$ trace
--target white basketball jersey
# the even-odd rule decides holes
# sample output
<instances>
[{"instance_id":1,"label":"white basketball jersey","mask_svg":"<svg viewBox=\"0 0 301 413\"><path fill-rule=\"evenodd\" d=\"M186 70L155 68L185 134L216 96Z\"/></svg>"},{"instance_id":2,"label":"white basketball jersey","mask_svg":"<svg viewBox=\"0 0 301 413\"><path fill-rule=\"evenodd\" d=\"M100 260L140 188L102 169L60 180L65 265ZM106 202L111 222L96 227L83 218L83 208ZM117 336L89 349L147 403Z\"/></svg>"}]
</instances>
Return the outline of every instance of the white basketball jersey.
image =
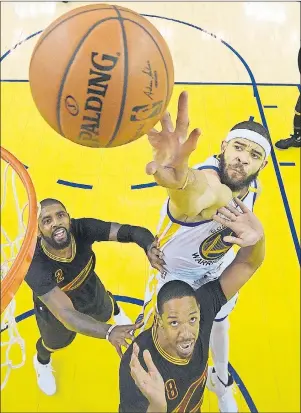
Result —
<instances>
[{"instance_id":1,"label":"white basketball jersey","mask_svg":"<svg viewBox=\"0 0 301 413\"><path fill-rule=\"evenodd\" d=\"M167 200L163 206L161 213L161 217L157 232L160 243L160 247L164 254L166 272L162 274L157 273L156 277L160 288L165 282L176 279L182 280L188 283L195 289L206 283L219 277L224 269L231 263L235 256L233 245L223 241L224 236L234 234L231 230L212 220L189 223L179 221L173 218L169 210L169 200ZM252 210L256 199L256 195L258 184L256 180L250 184L248 192L242 200L247 207ZM216 156L212 156L202 164L195 165L194 169L211 169L219 171L219 161Z\"/></svg>"}]
</instances>

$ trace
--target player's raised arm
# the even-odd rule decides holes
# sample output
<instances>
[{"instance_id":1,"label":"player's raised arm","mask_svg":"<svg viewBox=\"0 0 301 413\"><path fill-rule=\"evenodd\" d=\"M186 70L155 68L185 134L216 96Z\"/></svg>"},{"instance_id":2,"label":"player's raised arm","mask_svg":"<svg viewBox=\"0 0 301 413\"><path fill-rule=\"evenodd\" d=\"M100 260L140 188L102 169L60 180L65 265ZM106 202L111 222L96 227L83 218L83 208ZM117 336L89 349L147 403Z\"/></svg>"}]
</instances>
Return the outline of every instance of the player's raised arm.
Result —
<instances>
[{"instance_id":1,"label":"player's raised arm","mask_svg":"<svg viewBox=\"0 0 301 413\"><path fill-rule=\"evenodd\" d=\"M124 243L135 243L144 249L149 261L152 266L161 272L165 271L163 266L165 263L163 259L163 253L159 249L158 241L148 229L144 227L128 225L127 224L123 225L116 223L112 222L109 237L109 241L116 241Z\"/></svg>"},{"instance_id":2,"label":"player's raised arm","mask_svg":"<svg viewBox=\"0 0 301 413\"><path fill-rule=\"evenodd\" d=\"M162 131L159 132L153 129L149 132L148 137L153 149L153 161L148 164L146 168L147 173L154 176L154 178L159 185L167 188L168 194L170 198L170 209L175 218L180 218L184 216L193 217L199 214L204 210L213 206L217 208L227 204L232 197L232 192L228 187L220 183L218 177L208 174L203 171L195 170L188 167L188 163L190 155L196 148L199 137L201 133L199 129L194 129L187 138L189 125L188 108L188 96L187 92L182 92L179 98L177 119L175 129L169 113L165 113L161 121Z\"/></svg>"},{"instance_id":3,"label":"player's raised arm","mask_svg":"<svg viewBox=\"0 0 301 413\"><path fill-rule=\"evenodd\" d=\"M115 241L123 243L134 243L144 250L151 265L161 272L165 271L163 267L165 263L163 259L163 254L159 249L158 241L151 232L147 228L140 226L135 226L127 224L122 224L115 222L109 222L91 218L82 218L77 220L76 224L87 240L92 243L96 241Z\"/></svg>"},{"instance_id":4,"label":"player's raised arm","mask_svg":"<svg viewBox=\"0 0 301 413\"><path fill-rule=\"evenodd\" d=\"M220 208L218 212L223 215L215 215L212 219L233 230L236 236L226 236L224 239L225 242L236 244L241 247L234 260L223 272L220 278L220 283L225 295L228 300L250 279L263 262L265 254L265 241L263 228L257 217L237 198L234 199L240 208L241 212L237 209L231 206Z\"/></svg>"},{"instance_id":5,"label":"player's raised arm","mask_svg":"<svg viewBox=\"0 0 301 413\"><path fill-rule=\"evenodd\" d=\"M167 405L165 393L165 387L163 379L161 375L153 362L150 352L147 350L144 351L143 355L145 363L146 363L147 371L142 367L140 362L138 358L139 350L139 346L134 342L132 355L130 364L131 374L134 381L136 385L144 396L148 401L149 405L147 409L147 413L162 413L167 411Z\"/></svg>"}]
</instances>

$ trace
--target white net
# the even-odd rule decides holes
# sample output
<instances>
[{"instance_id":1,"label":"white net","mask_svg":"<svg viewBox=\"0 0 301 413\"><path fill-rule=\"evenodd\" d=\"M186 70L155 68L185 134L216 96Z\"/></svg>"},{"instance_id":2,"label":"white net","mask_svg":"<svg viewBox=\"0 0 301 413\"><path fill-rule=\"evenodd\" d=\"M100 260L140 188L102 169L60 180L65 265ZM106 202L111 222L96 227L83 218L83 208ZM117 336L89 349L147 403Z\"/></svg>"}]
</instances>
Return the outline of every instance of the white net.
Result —
<instances>
[{"instance_id":1,"label":"white net","mask_svg":"<svg viewBox=\"0 0 301 413\"><path fill-rule=\"evenodd\" d=\"M24 212L28 203L27 193L25 188L14 169L8 163L1 159L1 285L17 256L22 244L26 230L26 226L24 223ZM11 370L16 369L24 365L25 361L25 343L18 330L15 318L16 304L15 298L13 298L9 305L1 316L1 391L6 386ZM17 346L21 351L16 352L11 349Z\"/></svg>"}]
</instances>

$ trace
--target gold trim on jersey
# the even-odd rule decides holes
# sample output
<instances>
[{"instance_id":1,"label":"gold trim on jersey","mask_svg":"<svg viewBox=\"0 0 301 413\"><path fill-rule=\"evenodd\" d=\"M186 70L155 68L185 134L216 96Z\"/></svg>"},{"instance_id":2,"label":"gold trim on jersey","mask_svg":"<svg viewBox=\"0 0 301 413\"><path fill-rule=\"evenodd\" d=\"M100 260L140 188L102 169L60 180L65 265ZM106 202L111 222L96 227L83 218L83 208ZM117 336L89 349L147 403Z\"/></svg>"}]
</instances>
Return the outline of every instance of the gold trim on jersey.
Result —
<instances>
[{"instance_id":1,"label":"gold trim on jersey","mask_svg":"<svg viewBox=\"0 0 301 413\"><path fill-rule=\"evenodd\" d=\"M83 269L77 276L77 277L68 284L61 288L62 291L70 291L75 289L79 287L85 280L89 274L92 268L93 264L93 256L91 256L91 257L87 264Z\"/></svg>"},{"instance_id":2,"label":"gold trim on jersey","mask_svg":"<svg viewBox=\"0 0 301 413\"><path fill-rule=\"evenodd\" d=\"M54 352L64 349L66 346L55 349L49 348L51 347L46 346L42 338L42 343L45 348L46 349L51 352Z\"/></svg>"},{"instance_id":3,"label":"gold trim on jersey","mask_svg":"<svg viewBox=\"0 0 301 413\"><path fill-rule=\"evenodd\" d=\"M161 248L171 239L176 232L181 226L181 225L172 222L167 214L166 214L160 227L157 234Z\"/></svg>"},{"instance_id":4,"label":"gold trim on jersey","mask_svg":"<svg viewBox=\"0 0 301 413\"><path fill-rule=\"evenodd\" d=\"M173 413L186 412L188 407L188 405L194 393L197 389L200 385L201 386L205 385L206 381L208 365L208 362L207 362L204 370L201 376L194 382L190 385L184 396L178 405L172 412ZM203 395L201 399L196 406L194 406L192 410L188 410L191 412L195 412L197 408L197 406L201 406L203 398Z\"/></svg>"},{"instance_id":5,"label":"gold trim on jersey","mask_svg":"<svg viewBox=\"0 0 301 413\"><path fill-rule=\"evenodd\" d=\"M242 196L242 198L240 198L239 197L240 201L246 200L245 199L249 194L251 188L253 190L254 188L254 192L256 192L256 188L251 187L249 186L247 191L245 195Z\"/></svg>"},{"instance_id":6,"label":"gold trim on jersey","mask_svg":"<svg viewBox=\"0 0 301 413\"><path fill-rule=\"evenodd\" d=\"M155 319L154 324L152 330L152 336L154 344L159 353L168 361L174 364L179 365L186 365L189 363L190 359L183 359L171 356L163 349L159 343L158 339L157 328L157 323Z\"/></svg>"},{"instance_id":7,"label":"gold trim on jersey","mask_svg":"<svg viewBox=\"0 0 301 413\"><path fill-rule=\"evenodd\" d=\"M71 235L71 257L69 258L65 258L59 257L53 254L47 250L43 242L43 238L41 241L41 246L43 250L43 251L47 256L53 260L61 262L72 262L76 254L76 243L74 238L72 234Z\"/></svg>"},{"instance_id":8,"label":"gold trim on jersey","mask_svg":"<svg viewBox=\"0 0 301 413\"><path fill-rule=\"evenodd\" d=\"M202 396L200 401L190 410L190 413L193 413L200 412L200 409L202 405L204 397L204 393L203 396Z\"/></svg>"}]
</instances>

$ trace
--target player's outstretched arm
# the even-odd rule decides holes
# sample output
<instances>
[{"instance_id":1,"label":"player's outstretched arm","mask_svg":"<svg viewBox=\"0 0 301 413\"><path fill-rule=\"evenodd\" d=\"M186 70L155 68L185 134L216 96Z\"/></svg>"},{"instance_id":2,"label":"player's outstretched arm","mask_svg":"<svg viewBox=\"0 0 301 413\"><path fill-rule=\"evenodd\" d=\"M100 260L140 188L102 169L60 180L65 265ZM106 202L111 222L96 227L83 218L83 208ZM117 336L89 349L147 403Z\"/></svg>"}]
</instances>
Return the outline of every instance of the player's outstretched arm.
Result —
<instances>
[{"instance_id":1,"label":"player's outstretched arm","mask_svg":"<svg viewBox=\"0 0 301 413\"><path fill-rule=\"evenodd\" d=\"M188 137L189 122L188 111L188 96L187 92L182 92L179 98L177 119L175 129L169 113L165 113L161 121L162 131L159 132L152 128L148 135L149 141L153 149L153 161L146 166L146 172L154 177L157 183L167 189L170 199L170 209L173 216L179 219L184 216L191 217L195 217L205 210L213 207L216 209L223 205L227 205L232 197L231 189L221 183L217 176L208 174L203 171L195 170L188 167L188 163L190 155L196 148L200 133L200 129L194 129Z\"/></svg>"},{"instance_id":2,"label":"player's outstretched arm","mask_svg":"<svg viewBox=\"0 0 301 413\"><path fill-rule=\"evenodd\" d=\"M152 266L161 272L163 272L165 263L163 259L163 254L159 248L158 240L147 228L138 226L124 225L112 222L110 230L109 239L111 241L116 241L126 243L135 243L144 249L149 261Z\"/></svg>"},{"instance_id":3,"label":"player's outstretched arm","mask_svg":"<svg viewBox=\"0 0 301 413\"><path fill-rule=\"evenodd\" d=\"M223 272L219 280L223 291L228 300L250 279L263 262L265 255L265 244L264 231L260 222L253 212L251 212L238 198L234 198L241 211L231 206L223 207L218 210L220 215L214 215L213 219L217 222L233 230L236 236L228 236L224 237L224 241L237 245L241 247L234 260Z\"/></svg>"},{"instance_id":4,"label":"player's outstretched arm","mask_svg":"<svg viewBox=\"0 0 301 413\"><path fill-rule=\"evenodd\" d=\"M133 334L130 333L141 327L141 323L139 324L116 326L109 332L111 325L106 323L100 322L89 316L80 312L75 309L71 300L59 287L56 287L49 292L39 297L39 298L62 324L69 330L89 336L101 339L105 339L108 333L109 331L108 340L116 349L121 358L122 355L121 346L127 347L129 346L125 339L133 340Z\"/></svg>"}]
</instances>

